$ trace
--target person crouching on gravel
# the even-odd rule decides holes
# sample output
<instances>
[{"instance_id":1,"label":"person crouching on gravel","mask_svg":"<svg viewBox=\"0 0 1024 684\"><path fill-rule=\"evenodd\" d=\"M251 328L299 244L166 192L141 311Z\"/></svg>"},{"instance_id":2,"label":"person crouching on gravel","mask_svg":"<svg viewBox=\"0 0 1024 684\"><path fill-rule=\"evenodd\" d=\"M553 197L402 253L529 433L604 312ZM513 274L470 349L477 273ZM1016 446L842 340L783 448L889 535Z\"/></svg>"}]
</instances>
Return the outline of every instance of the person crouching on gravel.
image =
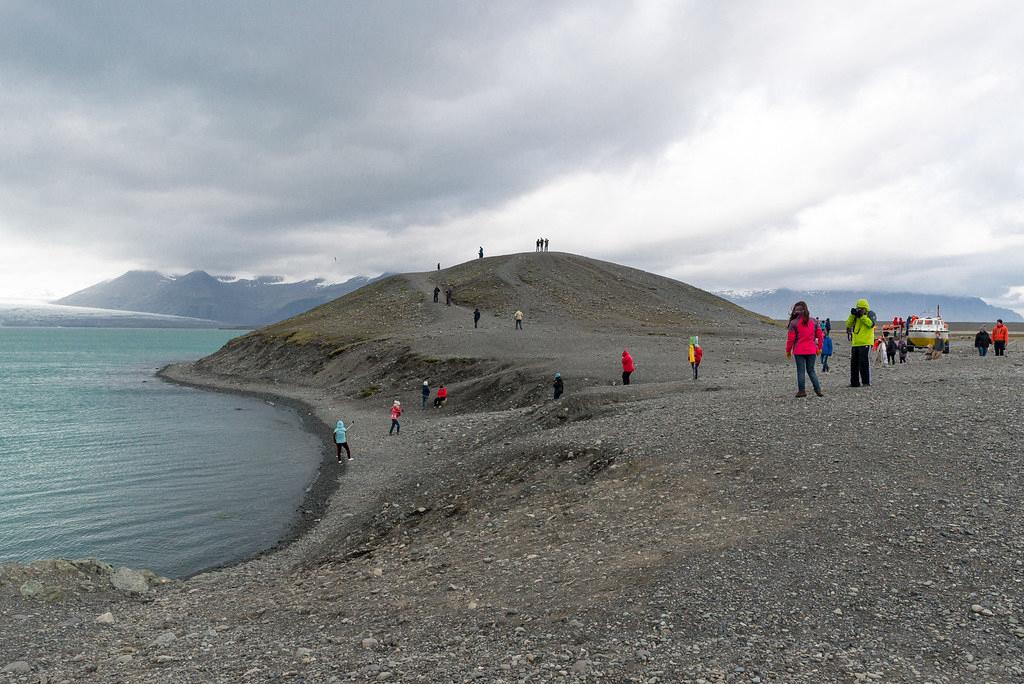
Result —
<instances>
[{"instance_id":1,"label":"person crouching on gravel","mask_svg":"<svg viewBox=\"0 0 1024 684\"><path fill-rule=\"evenodd\" d=\"M634 362L628 351L624 349L622 353L621 361L622 365L622 385L630 385L630 378L635 369Z\"/></svg>"},{"instance_id":2,"label":"person crouching on gravel","mask_svg":"<svg viewBox=\"0 0 1024 684\"><path fill-rule=\"evenodd\" d=\"M448 391L445 385L441 384L438 389L437 394L434 400L434 408L439 408L446 404L448 396Z\"/></svg>"},{"instance_id":3,"label":"person crouching on gravel","mask_svg":"<svg viewBox=\"0 0 1024 684\"><path fill-rule=\"evenodd\" d=\"M690 338L690 342L688 350L688 359L693 372L693 379L698 380L699 368L703 354L702 346L700 346L698 337L694 336Z\"/></svg>"},{"instance_id":4,"label":"person crouching on gravel","mask_svg":"<svg viewBox=\"0 0 1024 684\"><path fill-rule=\"evenodd\" d=\"M334 433L337 451L337 459L338 463L342 463L341 454L342 449L344 449L347 455L347 460L351 461L352 459L351 451L347 442L347 429L343 420L338 420L333 432Z\"/></svg>"},{"instance_id":5,"label":"person crouching on gravel","mask_svg":"<svg viewBox=\"0 0 1024 684\"><path fill-rule=\"evenodd\" d=\"M822 361L822 372L829 373L829 358L833 355L834 349L833 341L830 335L830 328L826 327L824 331L824 335L822 343L821 359ZM829 321L826 318L826 323Z\"/></svg>"},{"instance_id":6,"label":"person crouching on gravel","mask_svg":"<svg viewBox=\"0 0 1024 684\"><path fill-rule=\"evenodd\" d=\"M553 389L553 399L558 400L562 396L564 389L564 385L560 373L556 372L554 376Z\"/></svg>"},{"instance_id":7,"label":"person crouching on gravel","mask_svg":"<svg viewBox=\"0 0 1024 684\"><path fill-rule=\"evenodd\" d=\"M389 436L394 432L400 433L400 426L399 419L402 414L402 408L399 400L394 400L390 413L391 415L391 426L389 430Z\"/></svg>"},{"instance_id":8,"label":"person crouching on gravel","mask_svg":"<svg viewBox=\"0 0 1024 684\"><path fill-rule=\"evenodd\" d=\"M816 355L821 352L823 336L822 332L816 321L811 318L805 301L799 301L794 306L791 312L787 332L786 355L788 359L795 356L796 361L798 393L794 396L798 398L807 396L805 389L805 375L810 377L815 394L819 397L823 396L819 380L815 371L815 365Z\"/></svg>"}]
</instances>

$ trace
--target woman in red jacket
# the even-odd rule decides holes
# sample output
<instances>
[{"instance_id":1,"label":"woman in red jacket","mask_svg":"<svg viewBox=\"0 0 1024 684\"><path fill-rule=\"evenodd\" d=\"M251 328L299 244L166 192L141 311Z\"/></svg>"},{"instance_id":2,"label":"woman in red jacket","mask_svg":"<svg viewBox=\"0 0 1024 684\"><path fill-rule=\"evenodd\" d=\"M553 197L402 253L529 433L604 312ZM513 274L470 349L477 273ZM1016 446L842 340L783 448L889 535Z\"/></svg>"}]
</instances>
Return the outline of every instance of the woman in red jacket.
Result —
<instances>
[{"instance_id":1,"label":"woman in red jacket","mask_svg":"<svg viewBox=\"0 0 1024 684\"><path fill-rule=\"evenodd\" d=\"M818 397L823 396L820 383L814 368L816 355L821 353L823 338L822 332L816 321L810 317L808 307L804 301L799 301L794 306L791 312L787 335L786 354L787 358L796 357L796 361L798 392L795 396L799 398L807 396L805 389L805 374L810 377L815 393Z\"/></svg>"},{"instance_id":2,"label":"woman in red jacket","mask_svg":"<svg viewBox=\"0 0 1024 684\"><path fill-rule=\"evenodd\" d=\"M630 377L635 368L633 360L628 351L624 349L621 360L622 362L622 381L623 385L630 385Z\"/></svg>"}]
</instances>

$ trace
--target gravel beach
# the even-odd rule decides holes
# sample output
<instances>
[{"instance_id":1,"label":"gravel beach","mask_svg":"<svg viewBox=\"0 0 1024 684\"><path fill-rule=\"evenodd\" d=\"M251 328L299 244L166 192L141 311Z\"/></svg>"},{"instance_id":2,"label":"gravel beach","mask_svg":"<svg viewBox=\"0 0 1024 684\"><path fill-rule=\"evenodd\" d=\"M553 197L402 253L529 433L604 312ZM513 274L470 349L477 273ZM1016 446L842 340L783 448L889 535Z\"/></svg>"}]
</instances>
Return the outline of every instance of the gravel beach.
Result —
<instances>
[{"instance_id":1,"label":"gravel beach","mask_svg":"<svg viewBox=\"0 0 1024 684\"><path fill-rule=\"evenodd\" d=\"M935 362L916 352L905 366L873 367L872 387L849 389L849 349L840 329L823 396L795 399L795 371L784 355L784 329L699 290L648 273L554 252L483 259L442 271L391 277L312 312L234 341L213 357L164 370L170 380L299 401L311 420L327 426L344 417L355 460L342 466L325 459L317 486L323 506L308 508L308 524L295 540L250 561L175 582L144 576L129 589L101 564L54 562L0 567L0 681L25 682L738 682L1024 682L1024 516L1020 508L1024 356L978 358L965 344ZM451 399L444 409L419 409L422 379L449 384ZM693 381L684 345L697 333L705 350L700 379ZM619 385L619 356L627 347L637 362L633 385ZM395 397L406 407L400 436L388 436L388 408ZM451 282L456 305L432 304L431 289ZM565 378L566 395L549 399L554 371ZM524 331L513 331L512 311L525 311ZM484 311L480 329L473 330L473 306Z\"/></svg>"}]
</instances>

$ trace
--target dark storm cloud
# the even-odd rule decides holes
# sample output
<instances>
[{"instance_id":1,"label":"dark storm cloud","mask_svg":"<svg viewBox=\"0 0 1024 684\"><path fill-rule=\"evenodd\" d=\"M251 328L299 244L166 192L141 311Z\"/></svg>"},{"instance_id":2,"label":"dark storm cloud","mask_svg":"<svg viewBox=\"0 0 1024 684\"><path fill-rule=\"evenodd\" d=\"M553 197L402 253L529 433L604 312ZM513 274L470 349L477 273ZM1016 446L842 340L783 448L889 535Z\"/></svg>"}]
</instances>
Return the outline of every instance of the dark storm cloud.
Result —
<instances>
[{"instance_id":1,"label":"dark storm cloud","mask_svg":"<svg viewBox=\"0 0 1024 684\"><path fill-rule=\"evenodd\" d=\"M73 3L56 6L9 3L0 11L0 62L5 83L25 109L5 112L5 123L27 131L33 143L14 146L13 163L0 165L0 181L52 199L70 209L86 208L122 241L139 232L137 221L176 230L160 200L179 205L182 222L202 224L216 238L224 228L242 228L250 236L316 223L366 223L395 228L499 203L570 169L620 163L656 149L688 123L678 78L686 60L649 64L649 54L602 53L602 43L614 50L631 14L615 5L531 3L433 3L287 4L285 3ZM44 218L51 230L75 234L81 225L63 220L49 207L19 223L27 229ZM697 46L693 42L669 48L680 57Z\"/></svg>"}]
</instances>

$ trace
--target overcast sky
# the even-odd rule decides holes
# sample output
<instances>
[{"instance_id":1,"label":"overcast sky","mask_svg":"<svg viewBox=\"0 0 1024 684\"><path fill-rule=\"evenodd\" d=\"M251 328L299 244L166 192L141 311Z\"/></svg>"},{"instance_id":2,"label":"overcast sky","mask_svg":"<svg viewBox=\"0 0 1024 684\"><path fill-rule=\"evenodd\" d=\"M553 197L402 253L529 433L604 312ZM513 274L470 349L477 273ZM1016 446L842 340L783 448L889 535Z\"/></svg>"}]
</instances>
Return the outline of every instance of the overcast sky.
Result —
<instances>
[{"instance_id":1,"label":"overcast sky","mask_svg":"<svg viewBox=\"0 0 1024 684\"><path fill-rule=\"evenodd\" d=\"M974 294L1024 310L1024 2L859 2L435 2L68 2L0 1L0 297L59 296L132 268L340 279L351 275L423 269L473 258L480 245L490 254L530 250L537 235L549 237L552 248L634 265L708 288L890 288Z\"/></svg>"}]
</instances>

